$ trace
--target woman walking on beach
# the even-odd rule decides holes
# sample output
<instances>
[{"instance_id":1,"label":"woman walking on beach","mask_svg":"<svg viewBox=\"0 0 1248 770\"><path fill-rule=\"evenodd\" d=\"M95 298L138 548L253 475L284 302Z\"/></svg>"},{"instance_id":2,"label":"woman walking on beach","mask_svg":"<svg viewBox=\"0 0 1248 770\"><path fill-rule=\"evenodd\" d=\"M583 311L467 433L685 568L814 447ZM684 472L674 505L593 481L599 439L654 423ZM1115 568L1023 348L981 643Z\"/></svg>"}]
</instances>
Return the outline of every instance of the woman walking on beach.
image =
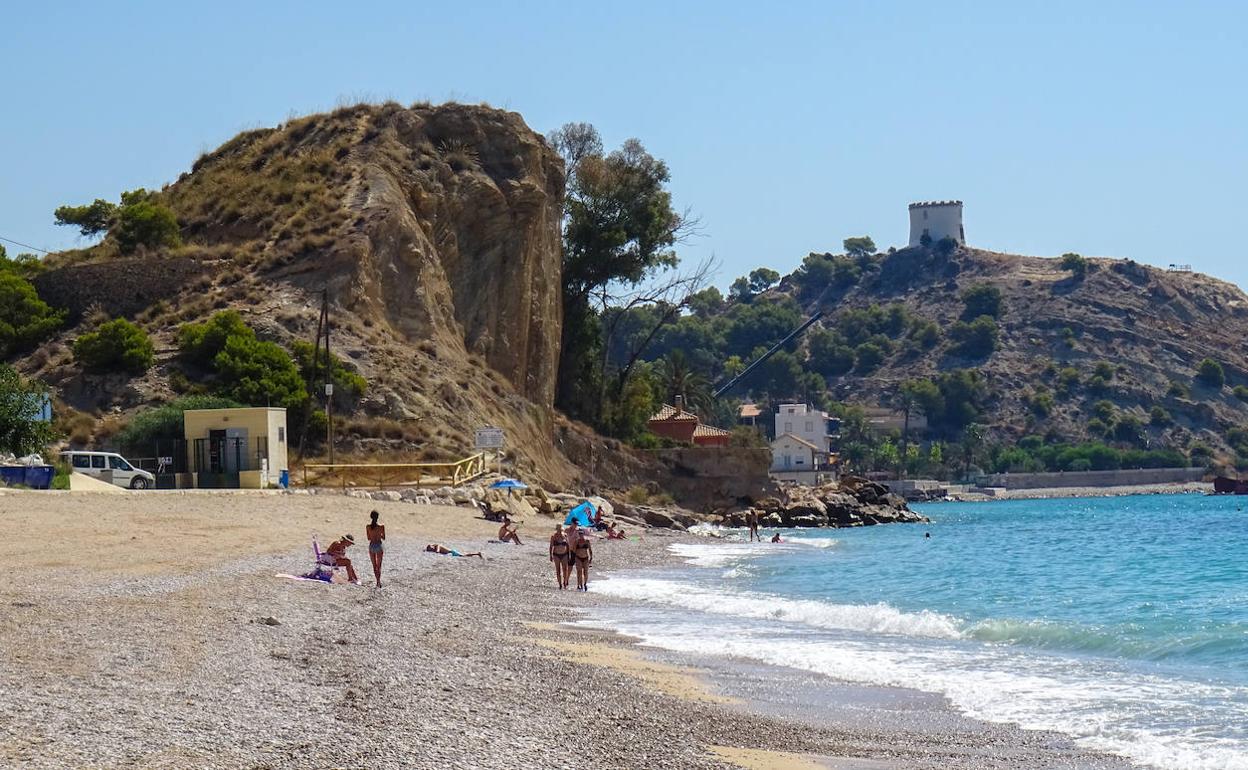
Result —
<instances>
[{"instance_id":1,"label":"woman walking on beach","mask_svg":"<svg viewBox=\"0 0 1248 770\"><path fill-rule=\"evenodd\" d=\"M562 525L556 524L555 530L549 541L549 548L550 560L554 566L558 586L561 590L567 588L570 570L568 557L570 549L567 536L563 532Z\"/></svg>"},{"instance_id":2,"label":"woman walking on beach","mask_svg":"<svg viewBox=\"0 0 1248 770\"><path fill-rule=\"evenodd\" d=\"M592 563L593 554L590 540L586 532L579 532L577 538L571 545L576 568L578 583L578 590L583 591L587 590L589 569Z\"/></svg>"},{"instance_id":3,"label":"woman walking on beach","mask_svg":"<svg viewBox=\"0 0 1248 770\"><path fill-rule=\"evenodd\" d=\"M368 551L370 560L372 564L376 582L376 587L381 588L381 569L384 552L385 528L379 521L379 512L375 510L370 512L371 523L366 526L366 535L369 542Z\"/></svg>"}]
</instances>

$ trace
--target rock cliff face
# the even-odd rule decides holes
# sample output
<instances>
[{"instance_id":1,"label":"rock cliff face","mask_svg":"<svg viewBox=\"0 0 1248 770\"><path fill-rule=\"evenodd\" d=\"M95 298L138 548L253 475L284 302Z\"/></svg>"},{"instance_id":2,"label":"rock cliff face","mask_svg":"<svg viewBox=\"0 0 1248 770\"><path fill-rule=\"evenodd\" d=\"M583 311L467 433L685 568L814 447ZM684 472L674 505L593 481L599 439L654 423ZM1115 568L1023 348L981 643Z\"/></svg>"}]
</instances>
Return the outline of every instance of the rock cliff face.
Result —
<instances>
[{"instance_id":1,"label":"rock cliff face","mask_svg":"<svg viewBox=\"0 0 1248 770\"><path fill-rule=\"evenodd\" d=\"M553 402L560 332L560 221L563 192L562 161L513 113L459 106L395 111L367 118L367 132L375 136L354 146L346 157L354 172L343 203L363 221L344 241L357 258L344 267L351 283L346 303L356 311L384 318L410 342L429 340L480 355L528 399L549 409Z\"/></svg>"}]
</instances>

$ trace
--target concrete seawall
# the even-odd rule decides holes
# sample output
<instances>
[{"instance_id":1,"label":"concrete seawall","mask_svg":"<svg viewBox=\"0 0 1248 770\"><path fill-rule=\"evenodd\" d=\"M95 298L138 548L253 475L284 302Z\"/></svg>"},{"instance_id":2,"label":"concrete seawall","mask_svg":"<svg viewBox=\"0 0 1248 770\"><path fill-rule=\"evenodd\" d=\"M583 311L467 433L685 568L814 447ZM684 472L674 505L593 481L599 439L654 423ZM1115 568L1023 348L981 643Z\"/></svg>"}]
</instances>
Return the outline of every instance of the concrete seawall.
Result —
<instances>
[{"instance_id":1,"label":"concrete seawall","mask_svg":"<svg viewBox=\"0 0 1248 770\"><path fill-rule=\"evenodd\" d=\"M1202 480L1206 473L1205 468L1159 468L1150 469L1057 472L1053 473L1015 473L991 474L984 477L980 483L986 487L1002 487L1008 489L1024 489L1078 487L1103 487L1192 482Z\"/></svg>"}]
</instances>

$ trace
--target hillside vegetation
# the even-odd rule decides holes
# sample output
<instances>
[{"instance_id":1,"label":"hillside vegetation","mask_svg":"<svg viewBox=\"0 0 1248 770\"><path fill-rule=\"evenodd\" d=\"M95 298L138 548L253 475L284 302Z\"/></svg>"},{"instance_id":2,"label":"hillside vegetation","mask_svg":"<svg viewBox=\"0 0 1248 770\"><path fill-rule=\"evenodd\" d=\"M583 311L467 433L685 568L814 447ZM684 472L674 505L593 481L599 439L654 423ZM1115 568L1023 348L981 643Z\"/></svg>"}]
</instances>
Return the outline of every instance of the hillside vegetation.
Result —
<instances>
[{"instance_id":1,"label":"hillside vegetation","mask_svg":"<svg viewBox=\"0 0 1248 770\"><path fill-rule=\"evenodd\" d=\"M1248 333L1248 298L1235 286L1200 274L1159 270L1126 260L1090 259L1071 253L1060 259L1024 257L959 247L950 242L877 254L850 238L847 254L810 254L798 270L783 278L764 268L738 280L727 299L712 288L691 299L685 312L658 334L646 352L657 391L679 392L727 425L743 398L771 404L792 399L816 403L844 417L842 453L858 469L896 470L903 462L913 472L954 473L968 465L995 470L1054 470L1196 463L1248 466L1248 355L1233 342ZM727 380L817 309L824 319L716 404L705 399L709 384ZM919 428L908 437L870 430L860 406L909 410ZM629 310L616 356L653 321L654 309ZM693 388L672 384L671 361L687 362L699 384Z\"/></svg>"}]
</instances>

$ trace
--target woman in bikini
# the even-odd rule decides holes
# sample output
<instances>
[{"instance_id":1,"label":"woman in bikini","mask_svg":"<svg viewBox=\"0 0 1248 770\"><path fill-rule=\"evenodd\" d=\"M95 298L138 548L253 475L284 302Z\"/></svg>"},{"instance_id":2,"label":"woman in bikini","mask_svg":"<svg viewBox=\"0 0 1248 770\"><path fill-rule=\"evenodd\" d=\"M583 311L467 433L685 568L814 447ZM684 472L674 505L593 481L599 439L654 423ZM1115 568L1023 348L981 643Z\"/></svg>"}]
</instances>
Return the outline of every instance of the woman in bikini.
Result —
<instances>
[{"instance_id":1,"label":"woman in bikini","mask_svg":"<svg viewBox=\"0 0 1248 770\"><path fill-rule=\"evenodd\" d=\"M572 545L572 551L575 561L578 583L578 590L587 591L589 569L592 563L593 554L590 540L586 533L580 532Z\"/></svg>"},{"instance_id":2,"label":"woman in bikini","mask_svg":"<svg viewBox=\"0 0 1248 770\"><path fill-rule=\"evenodd\" d=\"M375 510L370 512L371 523L366 526L366 536L369 542L368 551L375 577L377 587L381 588L381 567L384 554L385 526L379 523L379 512Z\"/></svg>"},{"instance_id":3,"label":"woman in bikini","mask_svg":"<svg viewBox=\"0 0 1248 770\"><path fill-rule=\"evenodd\" d=\"M567 537L563 532L562 525L557 524L549 542L549 552L550 560L554 566L558 586L561 590L567 588L570 570L568 556L570 549Z\"/></svg>"}]
</instances>

